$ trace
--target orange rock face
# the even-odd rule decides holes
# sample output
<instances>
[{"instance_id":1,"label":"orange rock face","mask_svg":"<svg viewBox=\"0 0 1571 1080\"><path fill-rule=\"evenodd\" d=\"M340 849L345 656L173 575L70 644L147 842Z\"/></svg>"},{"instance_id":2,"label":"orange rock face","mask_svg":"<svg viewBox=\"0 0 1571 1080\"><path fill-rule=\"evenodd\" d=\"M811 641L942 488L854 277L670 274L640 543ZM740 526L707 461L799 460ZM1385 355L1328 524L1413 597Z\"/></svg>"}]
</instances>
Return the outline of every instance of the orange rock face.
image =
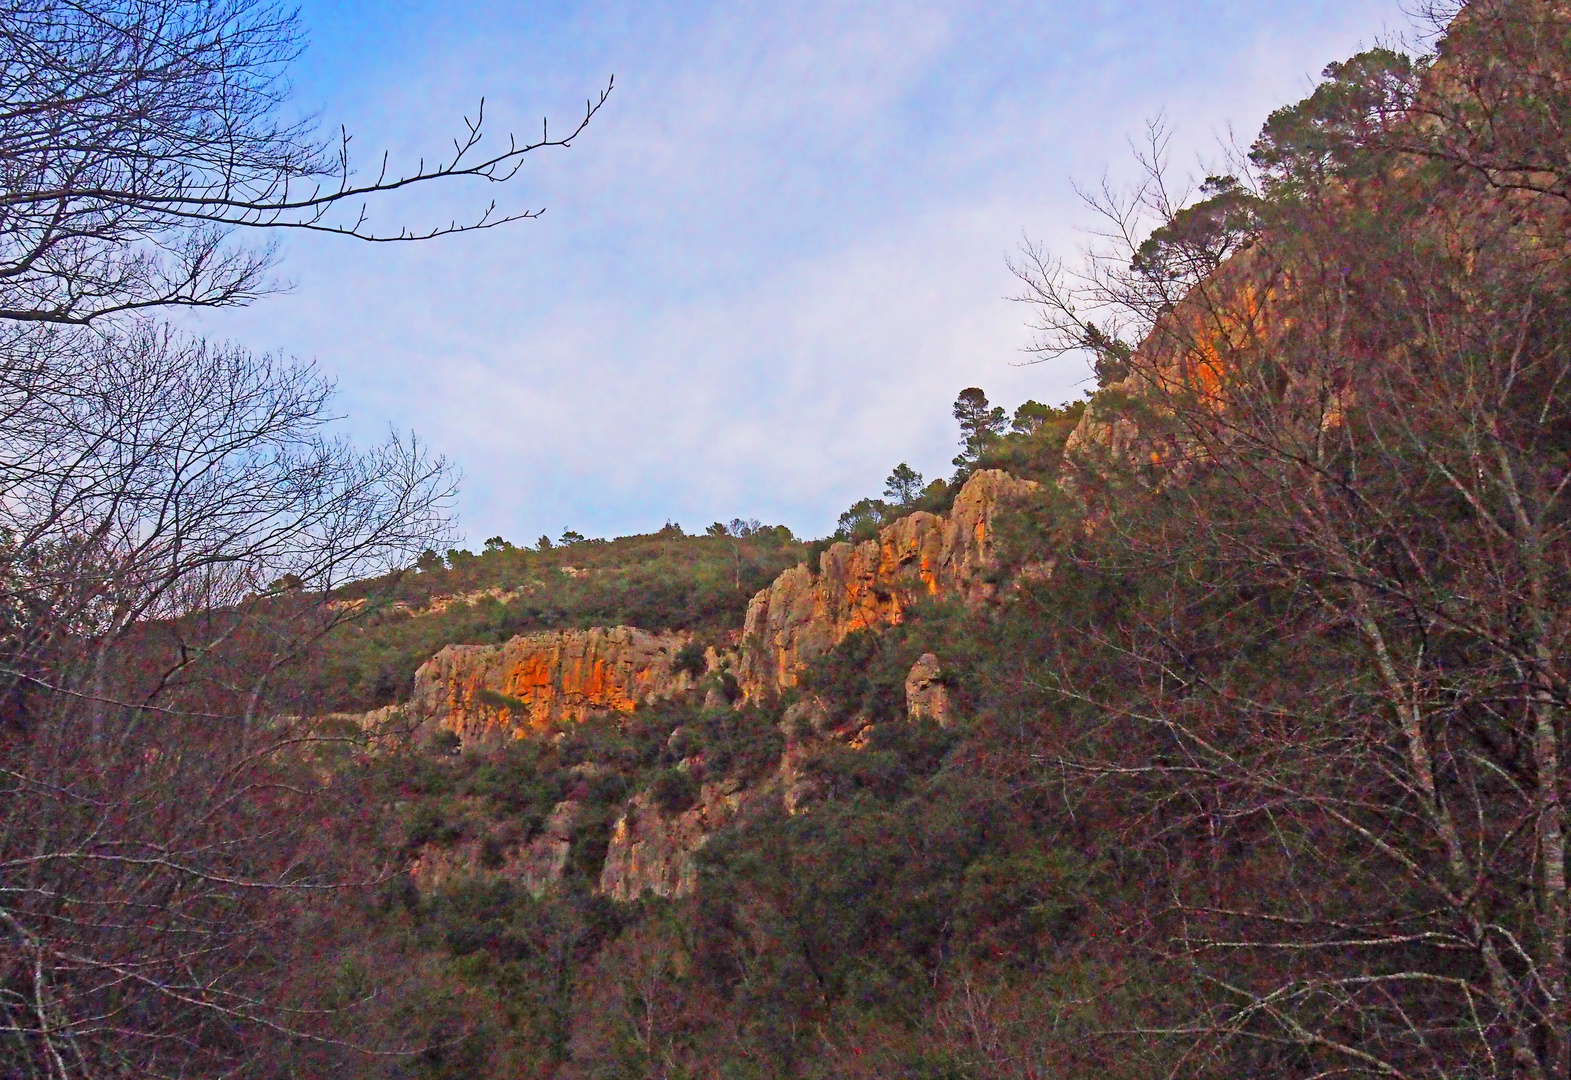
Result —
<instances>
[{"instance_id":1,"label":"orange rock face","mask_svg":"<svg viewBox=\"0 0 1571 1080\"><path fill-rule=\"evenodd\" d=\"M1273 306L1282 296L1283 283L1263 255L1253 248L1235 256L1161 318L1137 348L1128 377L1110 387L1111 408L1102 394L1092 399L1065 447L1067 488L1075 488L1074 468L1083 467L1098 472L1112 462L1147 463L1167 471L1179 466L1196 451L1190 439L1165 428L1163 402L1170 399L1189 400L1220 416L1228 412L1228 372L1240 357L1266 346L1292 331L1292 321L1273 312ZM1123 405L1127 400L1141 403L1146 427Z\"/></svg>"},{"instance_id":2,"label":"orange rock face","mask_svg":"<svg viewBox=\"0 0 1571 1080\"><path fill-rule=\"evenodd\" d=\"M746 617L738 681L749 700L769 690L794 686L805 662L826 652L855 630L899 624L910 604L929 596L948 596L975 603L991 598L995 588L985 574L992 564L992 518L998 506L1023 496L1037 486L995 469L978 472L966 483L947 517L918 511L885 527L877 538L855 545L839 542L823 553L816 577L804 563L784 573L752 599Z\"/></svg>"},{"instance_id":3,"label":"orange rock face","mask_svg":"<svg viewBox=\"0 0 1571 1080\"><path fill-rule=\"evenodd\" d=\"M460 736L466 746L523 737L562 722L576 722L596 713L631 712L637 705L669 697L691 686L691 675L673 670L675 655L689 640L682 634L653 634L629 626L521 635L501 645L448 645L417 671L410 711Z\"/></svg>"}]
</instances>

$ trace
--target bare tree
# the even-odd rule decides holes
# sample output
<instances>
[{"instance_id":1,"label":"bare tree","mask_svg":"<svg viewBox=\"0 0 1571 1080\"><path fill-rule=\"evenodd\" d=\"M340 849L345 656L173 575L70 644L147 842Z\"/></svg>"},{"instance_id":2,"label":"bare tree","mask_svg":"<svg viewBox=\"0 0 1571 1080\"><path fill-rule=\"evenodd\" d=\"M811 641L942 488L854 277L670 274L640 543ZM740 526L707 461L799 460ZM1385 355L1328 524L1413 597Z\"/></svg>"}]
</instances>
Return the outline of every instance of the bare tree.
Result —
<instances>
[{"instance_id":1,"label":"bare tree","mask_svg":"<svg viewBox=\"0 0 1571 1080\"><path fill-rule=\"evenodd\" d=\"M348 133L325 139L312 122L283 120L287 68L305 47L296 14L270 0L3 0L0 4L0 319L80 324L112 313L173 306L220 306L246 303L270 288L271 247L233 242L236 230L305 229L378 242L423 239L535 217L541 211L503 212L492 201L467 221L379 231L371 225L367 199L434 180L507 181L534 149L569 146L605 102L610 87L588 103L583 118L557 136L543 122L539 137L483 146L484 103L445 157L402 174L390 171L385 154L374 176L358 177L351 165Z\"/></svg>"},{"instance_id":2,"label":"bare tree","mask_svg":"<svg viewBox=\"0 0 1571 1080\"><path fill-rule=\"evenodd\" d=\"M452 470L404 438L361 453L324 431L330 388L312 369L182 339L149 324L108 336L60 328L30 339L39 363L11 366L0 465L0 690L7 707L0 736L0 1059L23 1076L212 1075L280 1068L276 1045L342 1046L321 1003L291 983L291 959L319 901L356 877L332 824L353 808L335 807L311 751L334 743L304 717L289 719L287 676L316 641L355 612L329 601L338 583L400 566L444 535Z\"/></svg>"},{"instance_id":3,"label":"bare tree","mask_svg":"<svg viewBox=\"0 0 1571 1080\"><path fill-rule=\"evenodd\" d=\"M1563 201L1551 183L1501 196L1496 178L1471 170L1427 168L1409 149L1435 114L1477 118L1466 96L1479 84L1415 67L1397 97L1413 109L1391 114L1386 90L1406 59L1372 52L1338 67L1309 103L1275 117L1250 246L1152 318L1141 347L1127 353L1142 453L1081 463L1112 484L1133 459L1160 458L1170 482L1124 488L1124 508L1099 523L1098 558L1161 582L1117 623L1083 627L1081 640L1122 673L1111 685L1070 651L1049 681L1066 702L1102 719L1079 749L1052 754L1055 765L1091 783L1115 784L1137 819L1125 834L1159 865L1146 939L1160 955L1186 964L1207 989L1196 1010L1161 1033L1191 1040L1186 1068L1238 1069L1237 1051L1274 1076L1569 1076L1566 764L1571 723L1571 507L1571 343ZM1147 283L1127 274L1106 294L1137 317L1152 296ZM1076 329L1062 291L1037 295L1049 329ZM1521 68L1528 54L1466 53L1480 69ZM1554 5L1488 4L1489 14L1545 16ZM1507 104L1535 115L1561 107L1521 96ZM1443 131L1436 159L1463 136ZM1529 57L1556 64L1558 44Z\"/></svg>"},{"instance_id":4,"label":"bare tree","mask_svg":"<svg viewBox=\"0 0 1571 1080\"><path fill-rule=\"evenodd\" d=\"M1424 123L1399 145L1407 153L1463 169L1476 181L1496 191L1549 196L1563 203L1571 200L1571 155L1567 151L1567 133L1571 128L1571 43L1565 32L1571 17L1564 4L1547 0L1477 0L1464 4L1448 0L1429 0L1418 8L1436 28L1443 27L1435 63L1436 76L1457 92L1426 95L1414 104Z\"/></svg>"},{"instance_id":5,"label":"bare tree","mask_svg":"<svg viewBox=\"0 0 1571 1080\"><path fill-rule=\"evenodd\" d=\"M369 608L333 600L344 581L387 574L448 539L453 469L406 436L360 451L329 431L331 387L311 366L186 338L145 319L158 308L244 304L271 288L272 249L247 237L286 227L373 241L422 240L536 216L483 207L470 220L378 231L369 224L369 199L431 180L508 181L531 150L569 145L607 99L601 92L570 131L484 149L481 111L439 162L357 178L346 133L324 139L312 122L284 120L287 69L304 45L296 15L267 0L0 0L0 1071L11 1077L318 1075L343 1068L356 1029L376 1029L375 989L322 978L347 912L334 900L346 886L387 872L361 863L366 815L331 769L333 748L358 745L356 733L324 731L289 679L325 635ZM407 1023L370 1042L394 1053L420 1045L420 1023Z\"/></svg>"},{"instance_id":6,"label":"bare tree","mask_svg":"<svg viewBox=\"0 0 1571 1080\"><path fill-rule=\"evenodd\" d=\"M1208 177L1197 187L1175 182L1170 165L1171 129L1160 119L1149 124L1134 154L1140 178L1124 189L1105 180L1097 189L1080 189L1080 197L1096 220L1080 262L1072 267L1029 240L1009 266L1026 290L1013 299L1032 308L1035 337L1027 348L1040 362L1079 352L1087 353L1101 386L1126 379L1133 346L1164 326L1161 318L1187 299L1194 310L1194 294L1218 287L1215 278L1231 257L1250 245L1256 229L1255 210L1258 195L1235 175Z\"/></svg>"}]
</instances>

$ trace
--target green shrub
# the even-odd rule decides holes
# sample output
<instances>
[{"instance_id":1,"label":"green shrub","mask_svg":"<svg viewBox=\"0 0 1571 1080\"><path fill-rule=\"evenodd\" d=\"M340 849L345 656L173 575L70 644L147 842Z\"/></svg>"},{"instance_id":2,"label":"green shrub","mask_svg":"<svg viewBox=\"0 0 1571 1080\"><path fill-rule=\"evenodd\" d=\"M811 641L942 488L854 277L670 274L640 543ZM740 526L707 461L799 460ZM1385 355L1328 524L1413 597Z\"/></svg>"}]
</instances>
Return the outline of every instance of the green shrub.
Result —
<instances>
[{"instance_id":1,"label":"green shrub","mask_svg":"<svg viewBox=\"0 0 1571 1080\"><path fill-rule=\"evenodd\" d=\"M573 828L567 864L564 869L564 879L567 884L582 889L592 889L597 886L607 855L615 815L607 808L585 807Z\"/></svg>"},{"instance_id":2,"label":"green shrub","mask_svg":"<svg viewBox=\"0 0 1571 1080\"><path fill-rule=\"evenodd\" d=\"M704 647L696 640L683 646L677 653L673 661L673 672L686 672L696 679L702 676L707 669Z\"/></svg>"},{"instance_id":3,"label":"green shrub","mask_svg":"<svg viewBox=\"0 0 1571 1080\"><path fill-rule=\"evenodd\" d=\"M530 708L529 703L521 699L487 688L482 687L475 692L475 700L485 705L495 708L503 708L521 714L527 714Z\"/></svg>"},{"instance_id":4,"label":"green shrub","mask_svg":"<svg viewBox=\"0 0 1571 1080\"><path fill-rule=\"evenodd\" d=\"M609 807L620 803L626 798L630 788L630 781L624 776L615 772L602 772L591 777L588 783L585 800L589 805L599 807Z\"/></svg>"},{"instance_id":5,"label":"green shrub","mask_svg":"<svg viewBox=\"0 0 1571 1080\"><path fill-rule=\"evenodd\" d=\"M520 741L494 752L476 766L467 786L469 793L485 798L494 811L520 821L530 833L537 832L556 804L565 797L570 776L549 746L536 741Z\"/></svg>"},{"instance_id":6,"label":"green shrub","mask_svg":"<svg viewBox=\"0 0 1571 1080\"><path fill-rule=\"evenodd\" d=\"M665 813L679 813L691 808L697 798L699 786L690 769L666 768L657 773L649 789L654 803Z\"/></svg>"},{"instance_id":7,"label":"green shrub","mask_svg":"<svg viewBox=\"0 0 1571 1080\"><path fill-rule=\"evenodd\" d=\"M903 719L905 712L904 682L911 666L923 651L919 643L909 638L908 628L898 627L887 631L865 629L854 631L827 653L809 664L803 679L804 689L824 698L830 704L832 721L837 725L860 713L865 722L885 723Z\"/></svg>"},{"instance_id":8,"label":"green shrub","mask_svg":"<svg viewBox=\"0 0 1571 1080\"><path fill-rule=\"evenodd\" d=\"M456 732L451 730L443 729L432 734L426 744L428 751L439 756L451 756L459 754L462 748L462 737Z\"/></svg>"},{"instance_id":9,"label":"green shrub","mask_svg":"<svg viewBox=\"0 0 1571 1080\"><path fill-rule=\"evenodd\" d=\"M424 846L449 847L459 842L466 834L466 824L461 821L449 821L440 806L431 802L423 802L416 807L406 827L405 850L412 852Z\"/></svg>"}]
</instances>

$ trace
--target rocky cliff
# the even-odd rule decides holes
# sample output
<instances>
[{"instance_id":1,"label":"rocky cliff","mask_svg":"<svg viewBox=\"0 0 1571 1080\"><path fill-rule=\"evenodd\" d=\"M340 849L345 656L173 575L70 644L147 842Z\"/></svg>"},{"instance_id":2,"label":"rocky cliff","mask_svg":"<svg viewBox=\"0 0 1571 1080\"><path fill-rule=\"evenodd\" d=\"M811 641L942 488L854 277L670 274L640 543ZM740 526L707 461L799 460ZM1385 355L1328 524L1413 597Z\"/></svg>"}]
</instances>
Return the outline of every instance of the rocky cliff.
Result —
<instances>
[{"instance_id":1,"label":"rocky cliff","mask_svg":"<svg viewBox=\"0 0 1571 1080\"><path fill-rule=\"evenodd\" d=\"M913 603L934 595L979 604L995 596L995 515L1037 487L1000 471L981 471L964 485L948 515L915 512L884 528L875 540L835 544L823 553L817 575L804 564L784 573L751 600L739 652L706 650L705 665L712 672L731 669L747 699L795 685L804 664L858 629L897 625ZM693 673L676 670L677 653L692 641L690 635L617 628L525 634L500 645L448 645L418 670L407 712L418 723L457 734L465 746L496 744L600 713L623 712L697 688ZM805 743L791 738L776 770L745 787L733 779L703 783L687 809L661 809L647 790L627 800L613 824L597 886L603 894L627 901L647 890L670 897L690 892L696 883L696 853L714 833L752 806L781 805L795 814L815 795L802 764L831 742L858 746L856 724L844 731L826 731L822 706L810 699L795 705L782 726L808 729ZM491 873L509 877L539 892L564 873L578 803L562 802L541 835L501 845ZM949 702L938 658L928 653L917 662L906 682L909 716L949 723ZM417 877L424 889L475 866L482 837L457 850L422 854ZM725 698L712 687L704 708L725 708Z\"/></svg>"},{"instance_id":2,"label":"rocky cliff","mask_svg":"<svg viewBox=\"0 0 1571 1080\"><path fill-rule=\"evenodd\" d=\"M1102 475L1131 466L1151 465L1160 478L1182 479L1189 463L1205 455L1207 444L1227 440L1225 423L1198 439L1194 419L1209 412L1220 420L1227 412L1234 389L1229 373L1238 371L1242 359L1276 346L1292 329L1293 321L1272 311L1283 300L1281 273L1264 250L1252 247L1236 255L1160 317L1130 358L1128 376L1092 397L1065 447L1065 471L1059 482L1072 493L1086 474ZM1175 402L1186 406L1188 423L1175 423L1171 408ZM1311 396L1328 388L1299 386L1290 391Z\"/></svg>"},{"instance_id":3,"label":"rocky cliff","mask_svg":"<svg viewBox=\"0 0 1571 1080\"><path fill-rule=\"evenodd\" d=\"M946 596L974 603L989 599L997 589L987 573L993 566L993 518L999 507L1028 493L1037 486L995 469L978 472L964 485L948 515L915 512L882 529L878 537L859 544L837 543L823 553L816 576L805 563L780 575L772 585L755 596L747 610L738 678L747 699L794 685L805 662L823 654L855 630L898 624L911 604L928 596Z\"/></svg>"},{"instance_id":4,"label":"rocky cliff","mask_svg":"<svg viewBox=\"0 0 1571 1080\"><path fill-rule=\"evenodd\" d=\"M714 833L734 819L745 803L767 797L767 790L746 790L733 780L721 784L704 783L693 806L678 812L661 811L647 791L636 795L625 805L612 830L599 883L600 893L623 902L635 899L646 891L665 897L689 895L697 885L697 852Z\"/></svg>"},{"instance_id":5,"label":"rocky cliff","mask_svg":"<svg viewBox=\"0 0 1571 1080\"><path fill-rule=\"evenodd\" d=\"M638 705L667 698L694 685L691 674L674 669L676 654L688 641L687 635L650 633L630 626L520 635L501 645L448 645L418 669L409 710L436 727L456 733L466 746L523 737L562 722L580 721L593 713L630 712Z\"/></svg>"},{"instance_id":6,"label":"rocky cliff","mask_svg":"<svg viewBox=\"0 0 1571 1080\"><path fill-rule=\"evenodd\" d=\"M1037 486L994 469L974 475L963 487L948 515L915 512L884 528L878 537L860 544L836 543L823 553L817 575L805 563L783 573L749 602L740 653L734 658L735 674L746 699L794 685L803 665L858 629L898 624L911 604L928 596L946 596L977 604L993 596L993 519L998 508ZM468 745L515 737L601 712L630 712L640 704L670 697L694 686L692 675L674 669L676 655L690 637L617 627L520 635L501 645L448 645L418 669L408 711L428 723L457 734Z\"/></svg>"}]
</instances>

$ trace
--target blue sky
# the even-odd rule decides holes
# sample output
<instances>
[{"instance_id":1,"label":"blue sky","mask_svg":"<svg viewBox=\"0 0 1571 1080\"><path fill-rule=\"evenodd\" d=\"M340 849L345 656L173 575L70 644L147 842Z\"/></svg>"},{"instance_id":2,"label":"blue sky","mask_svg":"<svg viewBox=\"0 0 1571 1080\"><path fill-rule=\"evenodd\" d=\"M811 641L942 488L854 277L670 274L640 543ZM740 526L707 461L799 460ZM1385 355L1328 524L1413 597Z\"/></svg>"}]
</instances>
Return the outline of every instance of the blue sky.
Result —
<instances>
[{"instance_id":1,"label":"blue sky","mask_svg":"<svg viewBox=\"0 0 1571 1080\"><path fill-rule=\"evenodd\" d=\"M1130 173L1129 139L1160 113L1176 128L1175 165L1193 172L1231 128L1246 143L1270 109L1303 96L1324 64L1411 29L1397 2L945 2L654 3L308 2L300 10L313 44L294 72L295 104L349 129L363 169L389 151L395 166L440 153L484 95L490 139L569 123L614 72L617 86L606 108L571 150L539 152L507 186L435 188L373 208L379 221L444 221L498 200L504 209L548 208L540 220L419 245L367 245L325 238L283 236L281 271L294 288L245 310L203 315L203 332L313 359L338 380L346 425L361 437L411 428L465 471L459 522L472 547L494 533L520 543L568 528L603 536L752 516L815 537L904 460L930 477L949 473L957 436L948 408L961 387L980 385L1000 405L1070 400L1084 390L1086 372L1072 362L1022 367L1028 334L1004 260L1026 236L1072 254L1090 221L1072 186Z\"/></svg>"}]
</instances>

